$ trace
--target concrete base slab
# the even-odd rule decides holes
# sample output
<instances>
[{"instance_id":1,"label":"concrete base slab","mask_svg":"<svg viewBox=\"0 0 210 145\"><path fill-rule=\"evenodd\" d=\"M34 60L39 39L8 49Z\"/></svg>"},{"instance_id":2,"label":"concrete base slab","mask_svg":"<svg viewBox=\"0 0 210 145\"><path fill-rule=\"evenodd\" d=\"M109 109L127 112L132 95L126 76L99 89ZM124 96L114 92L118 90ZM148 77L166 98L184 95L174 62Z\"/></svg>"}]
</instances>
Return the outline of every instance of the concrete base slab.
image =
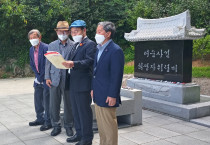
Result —
<instances>
[{"instance_id":1,"label":"concrete base slab","mask_svg":"<svg viewBox=\"0 0 210 145\"><path fill-rule=\"evenodd\" d=\"M156 99L152 98L149 98L144 96L142 97L143 101L143 107L149 109L164 113L177 117L187 120L194 119L210 115L210 102L202 102L194 104L184 105L186 104L179 104L166 101Z\"/></svg>"},{"instance_id":2,"label":"concrete base slab","mask_svg":"<svg viewBox=\"0 0 210 145\"><path fill-rule=\"evenodd\" d=\"M204 117L195 119L191 119L190 122L200 125L208 127L210 127L210 116L208 116Z\"/></svg>"}]
</instances>

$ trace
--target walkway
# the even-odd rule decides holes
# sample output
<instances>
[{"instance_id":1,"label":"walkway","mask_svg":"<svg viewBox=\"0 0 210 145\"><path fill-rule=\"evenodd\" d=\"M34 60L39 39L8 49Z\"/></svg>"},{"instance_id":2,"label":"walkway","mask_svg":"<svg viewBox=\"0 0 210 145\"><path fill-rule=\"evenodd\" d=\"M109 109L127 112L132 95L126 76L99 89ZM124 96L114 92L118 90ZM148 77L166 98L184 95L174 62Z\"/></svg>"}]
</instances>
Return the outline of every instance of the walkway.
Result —
<instances>
[{"instance_id":1,"label":"walkway","mask_svg":"<svg viewBox=\"0 0 210 145\"><path fill-rule=\"evenodd\" d=\"M61 134L55 137L51 137L50 134L51 130L43 132L39 131L39 127L29 127L28 124L29 121L33 121L35 117L33 99L33 89L32 85L33 81L33 78L25 78L21 79L10 79L0 80L0 145L63 145L61 144L72 145L65 141L67 137L64 130L63 129ZM155 113L147 110L143 110L143 125L127 128L119 129L119 145L175 145L173 144L182 145L210 145L210 128L205 127L188 122L161 114ZM93 145L99 145L99 136L97 132L94 137Z\"/></svg>"}]
</instances>

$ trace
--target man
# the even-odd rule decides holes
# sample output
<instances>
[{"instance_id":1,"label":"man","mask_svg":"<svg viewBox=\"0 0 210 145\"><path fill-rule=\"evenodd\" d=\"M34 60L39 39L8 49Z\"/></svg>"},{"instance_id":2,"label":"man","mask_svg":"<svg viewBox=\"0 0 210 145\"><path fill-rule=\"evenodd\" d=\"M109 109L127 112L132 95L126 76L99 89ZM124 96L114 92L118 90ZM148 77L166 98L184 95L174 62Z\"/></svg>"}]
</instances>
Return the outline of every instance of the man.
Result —
<instances>
[{"instance_id":1,"label":"man","mask_svg":"<svg viewBox=\"0 0 210 145\"><path fill-rule=\"evenodd\" d=\"M73 118L71 108L70 98L68 88L67 90L65 85L66 75L66 70L64 69L58 69L47 60L46 62L45 71L45 75L46 83L50 88L50 111L51 121L53 128L52 133L51 131L51 136L55 136L59 134L61 131L60 111L60 107L62 98L63 96L64 108L64 127L66 131L67 136L72 136L73 134L73 129L72 131L73 123ZM67 58L74 44L69 38L69 29L68 31L69 25L67 21L59 21L55 30L58 36L58 40L52 41L49 45L49 51L54 51L58 52L62 55L64 59L68 59Z\"/></svg>"},{"instance_id":2,"label":"man","mask_svg":"<svg viewBox=\"0 0 210 145\"><path fill-rule=\"evenodd\" d=\"M96 56L94 62L94 71L93 76L91 96L92 96L95 103L95 110L97 123L99 132L100 140L100 145L118 145L118 127L116 113L116 108L121 104L120 93L121 86L123 74L124 64L124 55L122 49L118 45L114 43L112 39L115 33L115 25L111 22L100 22L97 27L95 39L96 39L98 51L96 52Z\"/></svg>"},{"instance_id":3,"label":"man","mask_svg":"<svg viewBox=\"0 0 210 145\"><path fill-rule=\"evenodd\" d=\"M49 89L44 79L45 69L45 59L44 55L48 49L48 45L42 42L41 41L41 34L38 29L33 29L28 33L28 37L30 42L32 46L30 49L30 54L29 52L30 60L30 64L31 68L35 74L34 87L34 98L35 110L37 119L35 121L31 122L29 122L29 126L33 126L42 125L40 128L41 131L44 131L49 129L52 128L50 120L49 109Z\"/></svg>"},{"instance_id":4,"label":"man","mask_svg":"<svg viewBox=\"0 0 210 145\"><path fill-rule=\"evenodd\" d=\"M70 61L63 63L65 67L71 68L70 71L70 94L74 119L75 124L76 134L72 137L67 139L67 142L79 142L75 145L91 145L92 143L93 138L92 121L92 115L91 104L92 100L90 95L92 74L93 70L92 69L96 50L96 46L95 42L91 41L86 35L86 23L82 20L77 20L72 23L70 27L71 33L71 35L74 41L77 42L71 52L69 58Z\"/></svg>"}]
</instances>

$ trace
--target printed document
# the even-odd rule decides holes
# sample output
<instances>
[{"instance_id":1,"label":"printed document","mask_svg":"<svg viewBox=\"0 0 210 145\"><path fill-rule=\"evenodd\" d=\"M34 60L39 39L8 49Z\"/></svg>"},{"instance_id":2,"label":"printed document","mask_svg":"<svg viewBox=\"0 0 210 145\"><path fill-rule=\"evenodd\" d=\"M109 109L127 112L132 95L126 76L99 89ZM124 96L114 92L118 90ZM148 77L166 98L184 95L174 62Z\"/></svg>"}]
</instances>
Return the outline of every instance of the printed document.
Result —
<instances>
[{"instance_id":1,"label":"printed document","mask_svg":"<svg viewBox=\"0 0 210 145\"><path fill-rule=\"evenodd\" d=\"M69 69L67 68L61 63L65 62L65 60L62 55L58 52L54 51L47 51L47 53L43 55L45 55L45 56L56 68L61 69Z\"/></svg>"}]
</instances>

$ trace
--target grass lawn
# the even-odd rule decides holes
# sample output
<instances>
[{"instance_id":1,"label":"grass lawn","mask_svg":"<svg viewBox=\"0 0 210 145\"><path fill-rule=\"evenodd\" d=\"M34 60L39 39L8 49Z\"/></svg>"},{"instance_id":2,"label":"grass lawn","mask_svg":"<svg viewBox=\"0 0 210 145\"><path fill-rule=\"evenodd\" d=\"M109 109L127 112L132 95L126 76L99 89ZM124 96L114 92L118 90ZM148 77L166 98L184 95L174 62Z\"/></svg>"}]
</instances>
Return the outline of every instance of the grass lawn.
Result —
<instances>
[{"instance_id":1,"label":"grass lawn","mask_svg":"<svg viewBox=\"0 0 210 145\"><path fill-rule=\"evenodd\" d=\"M198 78L207 77L205 78L210 78L210 66L203 66L201 67L193 67L192 70L192 77ZM124 74L133 74L134 72L134 66L130 65L125 65L124 70Z\"/></svg>"},{"instance_id":2,"label":"grass lawn","mask_svg":"<svg viewBox=\"0 0 210 145\"><path fill-rule=\"evenodd\" d=\"M192 77L200 78L203 77L210 78L210 66L207 66L203 67L193 67L192 70Z\"/></svg>"}]
</instances>

